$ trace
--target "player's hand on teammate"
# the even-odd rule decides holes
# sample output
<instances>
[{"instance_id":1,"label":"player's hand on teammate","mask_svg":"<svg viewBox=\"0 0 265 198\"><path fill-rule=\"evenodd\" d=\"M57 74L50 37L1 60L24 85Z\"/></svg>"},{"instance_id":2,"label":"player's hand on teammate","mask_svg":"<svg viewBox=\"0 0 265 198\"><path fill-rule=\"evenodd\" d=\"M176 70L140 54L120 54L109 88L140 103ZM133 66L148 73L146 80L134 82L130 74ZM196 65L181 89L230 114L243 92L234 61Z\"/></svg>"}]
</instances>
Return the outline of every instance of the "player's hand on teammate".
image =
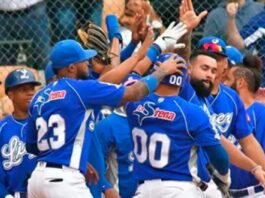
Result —
<instances>
[{"instance_id":1,"label":"player's hand on teammate","mask_svg":"<svg viewBox=\"0 0 265 198\"><path fill-rule=\"evenodd\" d=\"M191 31L198 26L203 18L207 15L207 10L203 11L197 15L194 10L192 2L192 0L182 0L181 4L179 8L180 17L179 15L179 20L185 24L186 24L188 30Z\"/></svg>"},{"instance_id":2,"label":"player's hand on teammate","mask_svg":"<svg viewBox=\"0 0 265 198\"><path fill-rule=\"evenodd\" d=\"M87 166L87 172L85 176L88 183L92 183L93 181L94 185L95 183L96 185L99 180L99 176L97 171L92 165L88 163Z\"/></svg>"},{"instance_id":3,"label":"player's hand on teammate","mask_svg":"<svg viewBox=\"0 0 265 198\"><path fill-rule=\"evenodd\" d=\"M185 63L185 60L183 58L179 57L177 57L179 56L175 54L173 55L167 60L162 63L161 62L157 62L157 63L161 69L162 68L163 68L167 75L174 74L184 75L183 74L181 70L183 69L187 69L187 67Z\"/></svg>"},{"instance_id":4,"label":"player's hand on teammate","mask_svg":"<svg viewBox=\"0 0 265 198\"><path fill-rule=\"evenodd\" d=\"M177 24L174 23L176 22L172 22L164 32L156 39L154 43L158 45L162 51L168 50L172 50L178 48L182 48L186 46L183 44L179 44L177 43L180 38L187 32L187 26L183 23L181 22Z\"/></svg>"},{"instance_id":5,"label":"player's hand on teammate","mask_svg":"<svg viewBox=\"0 0 265 198\"><path fill-rule=\"evenodd\" d=\"M236 15L238 10L239 4L236 2L231 2L227 4L226 8L228 15L228 17L233 18L235 18Z\"/></svg>"},{"instance_id":6,"label":"player's hand on teammate","mask_svg":"<svg viewBox=\"0 0 265 198\"><path fill-rule=\"evenodd\" d=\"M261 166L257 166L251 171L252 173L255 177L260 183L263 187L264 189L265 187L265 173L262 168Z\"/></svg>"}]
</instances>

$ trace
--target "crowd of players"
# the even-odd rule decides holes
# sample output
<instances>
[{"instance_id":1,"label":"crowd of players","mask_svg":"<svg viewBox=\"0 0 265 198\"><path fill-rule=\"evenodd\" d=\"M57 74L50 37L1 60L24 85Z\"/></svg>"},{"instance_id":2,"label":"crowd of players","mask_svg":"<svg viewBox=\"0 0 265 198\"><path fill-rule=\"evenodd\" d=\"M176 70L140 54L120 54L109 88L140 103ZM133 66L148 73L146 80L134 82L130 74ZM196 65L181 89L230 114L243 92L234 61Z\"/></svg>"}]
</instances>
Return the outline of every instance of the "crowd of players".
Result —
<instances>
[{"instance_id":1,"label":"crowd of players","mask_svg":"<svg viewBox=\"0 0 265 198\"><path fill-rule=\"evenodd\" d=\"M153 30L146 25L143 12L136 13L132 36L132 41L120 52L123 39L116 16L112 15L107 16L106 23L108 31L108 40L101 28L91 24L86 25L79 34L81 44L74 40L62 40L53 47L45 73L47 83L35 94L35 86L41 85L29 69L16 69L7 76L4 90L14 105L14 113L1 120L0 131L1 164L0 169L0 197L30 197L34 198L51 197L137 197L228 197L265 197L263 187L265 186L264 123L265 106L255 100L255 95L262 82L262 63L259 57L254 55L243 55L234 46L228 46L222 39L212 36L201 38L194 51L190 51L191 34L208 12L195 14L191 0L183 0L180 7L180 16L178 22L173 22L155 39ZM217 184L212 181L213 177L218 179ZM103 45L109 41L111 46ZM139 48L134 52L140 42ZM106 110L110 115L106 116Z\"/></svg>"}]
</instances>

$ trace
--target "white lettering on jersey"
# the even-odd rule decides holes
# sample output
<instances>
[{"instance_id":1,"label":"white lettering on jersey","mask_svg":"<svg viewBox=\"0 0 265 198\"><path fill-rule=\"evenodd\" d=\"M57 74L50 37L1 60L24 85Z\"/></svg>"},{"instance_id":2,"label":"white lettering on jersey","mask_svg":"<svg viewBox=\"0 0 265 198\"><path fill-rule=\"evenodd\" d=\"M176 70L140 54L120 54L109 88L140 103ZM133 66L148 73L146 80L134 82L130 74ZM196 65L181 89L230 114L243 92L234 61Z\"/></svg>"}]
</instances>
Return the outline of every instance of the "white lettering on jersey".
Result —
<instances>
[{"instance_id":1,"label":"white lettering on jersey","mask_svg":"<svg viewBox=\"0 0 265 198\"><path fill-rule=\"evenodd\" d=\"M232 121L233 116L233 112L230 112L225 114L223 113L217 114L213 114L211 115L211 119L216 125L216 127L221 131L219 132L226 133L228 129L229 128Z\"/></svg>"},{"instance_id":2,"label":"white lettering on jersey","mask_svg":"<svg viewBox=\"0 0 265 198\"><path fill-rule=\"evenodd\" d=\"M21 164L23 160L23 156L27 153L25 148L25 144L16 136L14 136L10 139L9 143L2 146L1 151L2 157L7 160L3 160L3 166L5 170L9 170L13 167L17 166Z\"/></svg>"}]
</instances>

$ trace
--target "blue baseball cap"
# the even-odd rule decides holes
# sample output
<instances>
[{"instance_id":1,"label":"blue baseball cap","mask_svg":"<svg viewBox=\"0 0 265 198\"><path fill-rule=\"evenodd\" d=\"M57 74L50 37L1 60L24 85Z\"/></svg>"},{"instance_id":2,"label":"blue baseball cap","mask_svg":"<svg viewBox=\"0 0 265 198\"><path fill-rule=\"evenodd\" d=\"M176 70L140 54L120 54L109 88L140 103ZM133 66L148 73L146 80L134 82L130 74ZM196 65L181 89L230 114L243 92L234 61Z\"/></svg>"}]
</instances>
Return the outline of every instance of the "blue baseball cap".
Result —
<instances>
[{"instance_id":1,"label":"blue baseball cap","mask_svg":"<svg viewBox=\"0 0 265 198\"><path fill-rule=\"evenodd\" d=\"M229 64L231 65L235 65L242 64L243 62L243 55L236 47L230 46L226 46L226 53L228 57Z\"/></svg>"},{"instance_id":2,"label":"blue baseball cap","mask_svg":"<svg viewBox=\"0 0 265 198\"><path fill-rule=\"evenodd\" d=\"M50 62L46 65L45 70L45 80L48 81L52 79L55 75L55 74L53 70L51 62Z\"/></svg>"},{"instance_id":3,"label":"blue baseball cap","mask_svg":"<svg viewBox=\"0 0 265 198\"><path fill-rule=\"evenodd\" d=\"M181 71L183 75L175 74L168 75L164 77L164 79L160 82L164 84L171 85L181 87L183 87L186 81L186 79L188 75L187 68L182 68ZM176 58L183 58L177 54L171 53L166 53L164 54L160 54L162 55L158 56L156 62L153 67L150 71L150 73L151 73L156 70L160 66L158 66L157 62L164 62L169 59L172 55L177 55ZM187 67L187 63L184 60L179 63Z\"/></svg>"},{"instance_id":4,"label":"blue baseball cap","mask_svg":"<svg viewBox=\"0 0 265 198\"><path fill-rule=\"evenodd\" d=\"M205 37L200 40L199 41L197 47L200 50L202 50L214 53L225 56L227 56L226 53L226 45L225 41L217 37L213 36L208 36L210 37Z\"/></svg>"},{"instance_id":5,"label":"blue baseball cap","mask_svg":"<svg viewBox=\"0 0 265 198\"><path fill-rule=\"evenodd\" d=\"M69 39L67 40L63 40L56 43L52 50L50 55L51 67L54 69L60 69L76 63L88 60L93 57L97 55L96 51L91 49L85 50L78 42L74 40Z\"/></svg>"}]
</instances>

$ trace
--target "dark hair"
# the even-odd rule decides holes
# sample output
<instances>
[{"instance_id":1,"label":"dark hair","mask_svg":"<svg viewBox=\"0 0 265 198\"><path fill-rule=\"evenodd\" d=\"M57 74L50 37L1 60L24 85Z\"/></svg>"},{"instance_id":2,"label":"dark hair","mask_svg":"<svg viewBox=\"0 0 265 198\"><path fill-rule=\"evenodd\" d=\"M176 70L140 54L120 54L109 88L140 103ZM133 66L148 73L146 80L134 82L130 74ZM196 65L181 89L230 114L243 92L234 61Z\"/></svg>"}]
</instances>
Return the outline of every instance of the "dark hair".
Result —
<instances>
[{"instance_id":1,"label":"dark hair","mask_svg":"<svg viewBox=\"0 0 265 198\"><path fill-rule=\"evenodd\" d=\"M215 53L207 51L201 50L196 50L191 54L190 58L190 62L194 61L194 59L195 59L200 55L202 55L210 57L216 60L217 62L218 60L218 55L215 54Z\"/></svg>"},{"instance_id":2,"label":"dark hair","mask_svg":"<svg viewBox=\"0 0 265 198\"><path fill-rule=\"evenodd\" d=\"M249 54L245 56L243 60L243 67L249 69L253 74L253 76L251 80L246 79L246 80L249 85L250 81L252 81L250 82L255 85L254 86L252 89L249 90L252 91L254 93L258 90L261 84L262 80L262 62L260 58L256 55ZM252 82L253 81L255 82Z\"/></svg>"}]
</instances>

